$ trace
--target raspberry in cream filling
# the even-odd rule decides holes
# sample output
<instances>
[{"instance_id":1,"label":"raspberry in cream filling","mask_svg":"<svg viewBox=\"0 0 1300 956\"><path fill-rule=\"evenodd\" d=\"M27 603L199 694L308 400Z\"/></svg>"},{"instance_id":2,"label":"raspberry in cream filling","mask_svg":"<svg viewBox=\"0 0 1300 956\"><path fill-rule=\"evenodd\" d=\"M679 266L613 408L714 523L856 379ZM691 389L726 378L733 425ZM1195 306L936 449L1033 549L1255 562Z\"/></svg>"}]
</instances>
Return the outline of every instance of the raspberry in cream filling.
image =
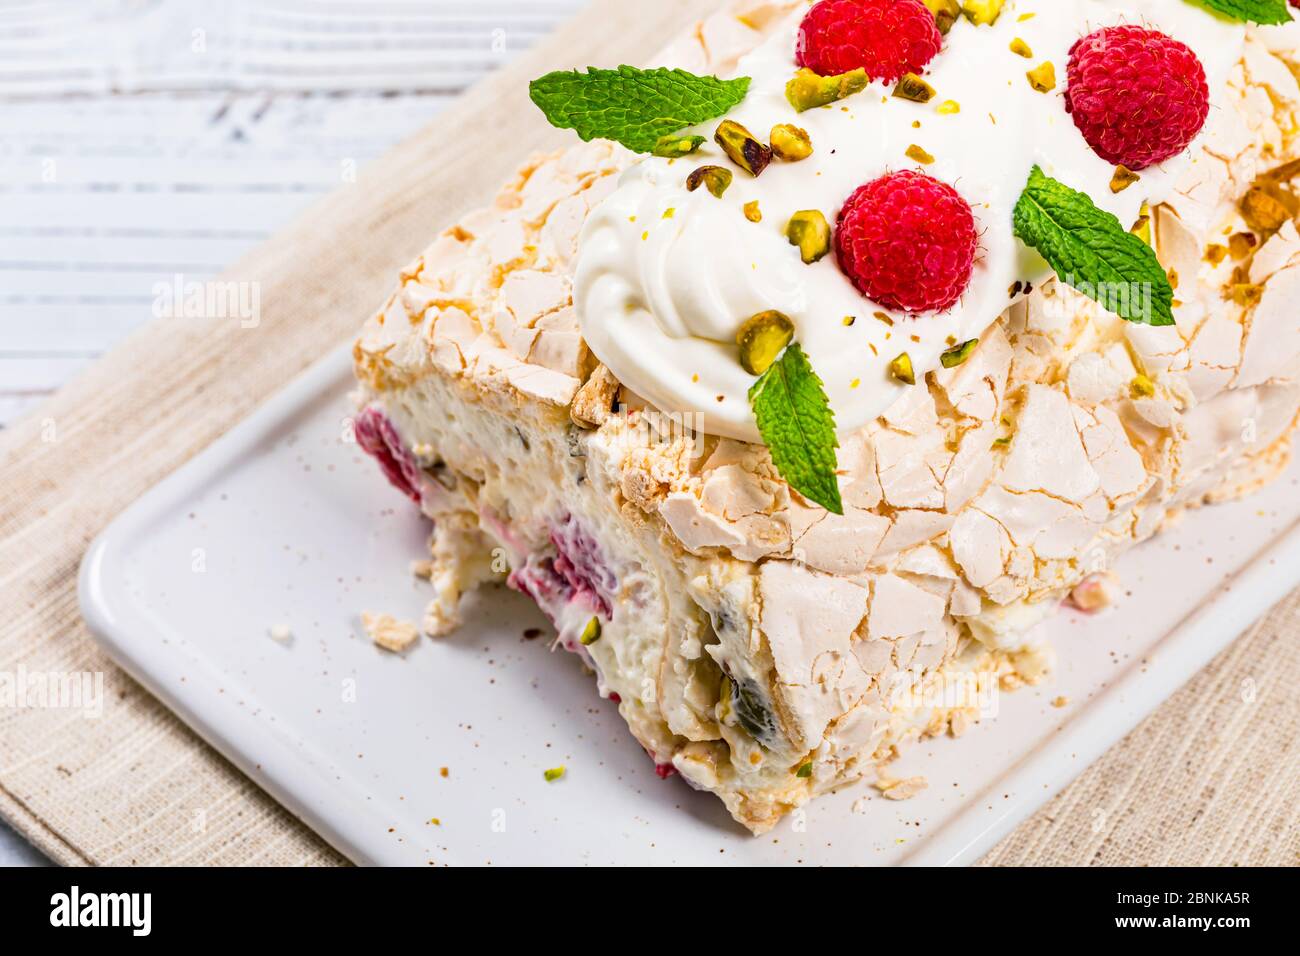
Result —
<instances>
[{"instance_id":1,"label":"raspberry in cream filling","mask_svg":"<svg viewBox=\"0 0 1300 956\"><path fill-rule=\"evenodd\" d=\"M707 138L699 153L679 159L647 158L626 171L617 190L592 212L582 233L574 298L585 339L596 356L628 387L663 410L704 414L707 432L748 441L760 441L747 394L755 379L736 359L736 334L748 318L772 310L792 320L795 337L824 383L841 435L862 428L901 397L906 387L890 374L890 361L906 350L917 377L938 367L944 351L980 336L1026 286L1052 274L1041 258L1012 235L1012 212L1034 164L1128 224L1137 221L1144 203L1165 200L1197 160L1197 145L1143 171L1130 188L1112 191L1117 168L1089 145L1065 107L1065 81L1072 48L1095 30L1139 22L1184 44L1203 66L1213 108L1243 47L1245 30L1182 0L1017 0L990 26L957 19L922 76L934 94L924 102L892 95L895 85L880 81L828 106L795 112L785 88L800 66L800 34L809 10L800 8L766 43L741 61L736 74L753 78L749 94L727 117L766 142L775 126L792 125L806 131L813 152L796 162L774 160L756 177L733 165L712 139L717 120L690 131ZM786 233L792 217L810 210L835 223L851 197L866 184L903 171L920 173L956 192L970 207L978 240L968 283L952 282L959 295L909 301L885 295L874 301L861 273L832 254L806 261ZM686 185L691 173L706 164L730 168L734 178L721 195Z\"/></svg>"},{"instance_id":2,"label":"raspberry in cream filling","mask_svg":"<svg viewBox=\"0 0 1300 956\"><path fill-rule=\"evenodd\" d=\"M391 484L418 504L422 498L421 488L422 484L420 469L405 445L391 420L377 407L371 406L361 410L354 423L354 431L359 446L376 460Z\"/></svg>"}]
</instances>

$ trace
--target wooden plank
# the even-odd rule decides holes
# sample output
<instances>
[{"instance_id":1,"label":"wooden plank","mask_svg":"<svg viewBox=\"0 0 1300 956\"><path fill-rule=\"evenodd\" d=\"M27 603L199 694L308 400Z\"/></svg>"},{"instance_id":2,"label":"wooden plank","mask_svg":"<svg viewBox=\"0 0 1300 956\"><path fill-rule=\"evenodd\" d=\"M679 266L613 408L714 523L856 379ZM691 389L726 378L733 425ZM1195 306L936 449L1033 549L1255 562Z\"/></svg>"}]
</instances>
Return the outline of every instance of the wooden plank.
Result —
<instances>
[{"instance_id":1,"label":"wooden plank","mask_svg":"<svg viewBox=\"0 0 1300 956\"><path fill-rule=\"evenodd\" d=\"M95 359L99 353L91 351L78 354L48 355L37 353L12 353L6 356L0 368L0 397L25 397L46 395L52 392Z\"/></svg>"},{"instance_id":2,"label":"wooden plank","mask_svg":"<svg viewBox=\"0 0 1300 956\"><path fill-rule=\"evenodd\" d=\"M10 393L0 393L0 430L36 408L54 392L35 392L30 394Z\"/></svg>"},{"instance_id":3,"label":"wooden plank","mask_svg":"<svg viewBox=\"0 0 1300 956\"><path fill-rule=\"evenodd\" d=\"M0 19L0 98L202 89L303 91L416 90L454 92L533 43L559 21L579 10L584 0L477 0L472 5L459 0L365 2L236 0L176 0L145 5L121 0L91 4L62 2L5 7Z\"/></svg>"},{"instance_id":4,"label":"wooden plank","mask_svg":"<svg viewBox=\"0 0 1300 956\"><path fill-rule=\"evenodd\" d=\"M31 301L0 305L0 326L4 331L0 339L0 390L6 380L8 359L13 355L29 353L62 354L100 353L108 349L153 316L153 297L141 296L124 302L65 302Z\"/></svg>"},{"instance_id":5,"label":"wooden plank","mask_svg":"<svg viewBox=\"0 0 1300 956\"><path fill-rule=\"evenodd\" d=\"M326 193L346 185L370 191L384 185L371 179L368 164L437 114L461 88L511 58L583 4L579 0L272 0L168 0L142 5L133 0L0 2L0 209L0 425L30 407L96 355L153 317L154 286L181 274L185 281L202 280L237 260ZM202 30L202 51L192 48L196 30Z\"/></svg>"}]
</instances>

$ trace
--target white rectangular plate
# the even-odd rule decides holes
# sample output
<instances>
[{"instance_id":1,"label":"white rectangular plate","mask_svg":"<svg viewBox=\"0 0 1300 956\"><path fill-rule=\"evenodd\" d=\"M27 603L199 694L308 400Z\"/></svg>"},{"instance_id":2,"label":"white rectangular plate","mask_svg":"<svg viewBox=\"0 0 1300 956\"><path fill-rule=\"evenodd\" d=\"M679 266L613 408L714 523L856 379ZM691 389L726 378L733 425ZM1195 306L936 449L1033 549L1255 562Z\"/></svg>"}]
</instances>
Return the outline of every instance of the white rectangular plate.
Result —
<instances>
[{"instance_id":1,"label":"white rectangular plate","mask_svg":"<svg viewBox=\"0 0 1300 956\"><path fill-rule=\"evenodd\" d=\"M492 588L472 598L466 628L448 639L422 641L402 657L376 649L360 630L359 612L373 609L418 622L429 586L412 578L408 565L423 555L427 524L346 437L349 354L341 349L132 506L95 542L82 567L80 600L88 623L115 659L219 750L346 855L359 863L561 864L970 863L1033 812L1300 582L1300 468L1248 501L1194 512L1172 533L1131 553L1119 568L1128 593L1115 611L1092 619L1066 610L1045 625L1059 652L1059 667L1046 685L1001 696L998 712L958 741L938 738L912 747L891 772L928 777L930 788L906 803L862 798L875 792L862 783L820 800L764 838L752 838L733 823L713 796L693 792L678 778L662 779L575 659L523 634L547 624L524 599ZM565 778L547 784L543 769L566 765ZM271 639L272 627L293 632L288 645Z\"/></svg>"}]
</instances>

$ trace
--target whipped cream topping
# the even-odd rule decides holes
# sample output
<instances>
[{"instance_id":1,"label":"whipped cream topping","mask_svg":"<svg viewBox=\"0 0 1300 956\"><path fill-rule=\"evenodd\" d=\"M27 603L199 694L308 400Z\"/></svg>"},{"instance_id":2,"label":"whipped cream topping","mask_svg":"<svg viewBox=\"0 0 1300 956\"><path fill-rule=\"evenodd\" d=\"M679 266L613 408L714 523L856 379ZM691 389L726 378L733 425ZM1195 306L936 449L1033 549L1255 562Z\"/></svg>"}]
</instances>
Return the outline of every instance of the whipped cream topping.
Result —
<instances>
[{"instance_id":1,"label":"whipped cream topping","mask_svg":"<svg viewBox=\"0 0 1300 956\"><path fill-rule=\"evenodd\" d=\"M795 70L796 35L807 5L800 6L767 42L740 61L737 74L753 78L747 99L728 115L763 140L776 123L793 123L809 131L815 153L800 163L773 162L758 179L738 170L724 198L686 189L686 176L701 164L731 165L712 139L718 119L694 129L708 141L694 156L676 160L645 158L626 171L614 193L593 211L582 233L574 298L585 339L593 352L627 387L665 411L703 415L707 432L747 441L761 441L746 395L755 379L740 367L735 338L741 323L760 311L776 309L794 320L797 339L825 384L841 435L859 429L888 409L907 389L889 375L890 360L907 351L919 376L940 367L940 356L954 344L978 337L1015 301L1010 290L1018 280L1042 281L1052 273L1040 256L1013 238L1012 213L1034 163L1129 224L1137 220L1144 201L1163 202L1199 155L1198 143L1177 159L1142 171L1140 181L1117 195L1109 188L1115 170L1086 144L1063 104L1069 50L1080 37L1107 25L1140 24L1165 32L1193 48L1205 67L1213 104L1207 127L1219 112L1229 73L1241 55L1246 29L1181 0L1009 0L995 25L977 27L959 18L924 75L937 93L927 105L892 97L892 87L882 83L825 108L796 113L784 96ZM971 205L982 237L972 282L958 305L945 313L914 316L889 312L863 296L842 273L833 255L806 266L783 232L793 212L818 208L833 224L844 201L863 183L900 169L916 169L953 185ZM1056 67L1057 88L1046 95L1032 89L1025 72L1049 60ZM935 157L923 166L905 155L913 144ZM744 206L758 202L762 222L748 221ZM1032 59L1011 51L1016 38L1029 46ZM940 113L938 107L952 101L961 111Z\"/></svg>"}]
</instances>

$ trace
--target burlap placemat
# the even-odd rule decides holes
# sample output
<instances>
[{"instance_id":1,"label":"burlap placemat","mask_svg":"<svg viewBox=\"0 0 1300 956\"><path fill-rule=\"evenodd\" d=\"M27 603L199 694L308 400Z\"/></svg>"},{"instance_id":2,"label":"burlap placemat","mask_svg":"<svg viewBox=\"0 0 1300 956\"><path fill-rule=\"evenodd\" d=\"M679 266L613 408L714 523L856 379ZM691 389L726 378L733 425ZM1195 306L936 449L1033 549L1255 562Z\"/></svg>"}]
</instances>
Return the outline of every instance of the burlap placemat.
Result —
<instances>
[{"instance_id":1,"label":"burlap placemat","mask_svg":"<svg viewBox=\"0 0 1300 956\"><path fill-rule=\"evenodd\" d=\"M261 285L262 322L256 329L242 329L236 320L162 319L133 336L61 393L0 437L0 672L103 672L107 702L98 720L62 709L0 708L0 813L55 861L72 864L338 864L342 859L110 663L89 637L78 613L74 582L87 543L124 507L245 416L289 379L347 337L388 291L394 275L445 221L491 195L525 153L568 141L543 123L526 101L526 80L557 65L643 61L714 2L598 0L582 17L476 89L424 131L313 209L301 222L233 268L229 277ZM1300 802L1297 741L1300 713L1290 691L1300 685L1299 596L1251 632L1047 808L988 856L989 863L1295 863Z\"/></svg>"}]
</instances>

